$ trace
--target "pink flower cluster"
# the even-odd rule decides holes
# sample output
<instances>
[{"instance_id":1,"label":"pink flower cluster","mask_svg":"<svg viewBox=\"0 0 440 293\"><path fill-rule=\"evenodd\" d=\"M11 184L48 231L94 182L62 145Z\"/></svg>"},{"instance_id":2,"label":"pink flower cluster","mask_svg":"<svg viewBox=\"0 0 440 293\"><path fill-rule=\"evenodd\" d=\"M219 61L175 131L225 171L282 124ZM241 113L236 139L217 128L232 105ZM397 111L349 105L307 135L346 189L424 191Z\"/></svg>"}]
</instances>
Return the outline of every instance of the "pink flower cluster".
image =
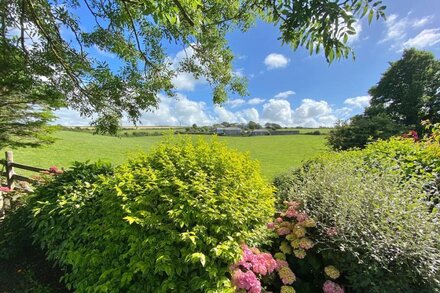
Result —
<instances>
[{"instance_id":1,"label":"pink flower cluster","mask_svg":"<svg viewBox=\"0 0 440 293\"><path fill-rule=\"evenodd\" d=\"M306 251L310 249L314 246L314 242L310 239L306 237L307 232L306 228L316 227L315 221L309 217L306 213L298 210L301 204L296 201L285 202L287 209L283 212L280 215L274 222L267 224L267 228L273 230L281 237L285 237L280 246L280 251L284 254L289 254L293 253L296 257L301 259L306 256Z\"/></svg>"},{"instance_id":2,"label":"pink flower cluster","mask_svg":"<svg viewBox=\"0 0 440 293\"><path fill-rule=\"evenodd\" d=\"M255 249L249 249L246 245L242 245L243 254L242 255L242 259L237 263L230 268L233 270L232 277L232 281L235 286L239 289L243 289L250 293L261 293L261 283L257 276L265 276L275 271L278 267L277 261L273 258L271 254L267 253L262 253Z\"/></svg>"},{"instance_id":3,"label":"pink flower cluster","mask_svg":"<svg viewBox=\"0 0 440 293\"><path fill-rule=\"evenodd\" d=\"M336 283L332 281L328 280L323 284L323 292L326 293L344 293L344 291L343 287Z\"/></svg>"},{"instance_id":4,"label":"pink flower cluster","mask_svg":"<svg viewBox=\"0 0 440 293\"><path fill-rule=\"evenodd\" d=\"M11 191L9 187L0 186L0 191L3 192L10 192Z\"/></svg>"}]
</instances>

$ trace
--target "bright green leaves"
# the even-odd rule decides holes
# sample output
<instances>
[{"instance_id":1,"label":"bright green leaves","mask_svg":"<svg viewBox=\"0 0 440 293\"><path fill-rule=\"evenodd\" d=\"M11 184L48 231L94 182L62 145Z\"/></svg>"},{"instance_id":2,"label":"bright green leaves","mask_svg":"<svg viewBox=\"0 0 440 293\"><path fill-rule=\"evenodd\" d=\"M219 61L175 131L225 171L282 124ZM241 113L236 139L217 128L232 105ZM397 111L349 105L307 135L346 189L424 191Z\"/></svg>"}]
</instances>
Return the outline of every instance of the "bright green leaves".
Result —
<instances>
[{"instance_id":1,"label":"bright green leaves","mask_svg":"<svg viewBox=\"0 0 440 293\"><path fill-rule=\"evenodd\" d=\"M159 145L150 154L137 156L113 171L99 165L80 165L58 177L50 184L39 189L31 204L35 212L32 222L35 228L35 240L49 251L50 259L59 260L59 266L72 268L64 279L77 291L104 290L116 292L223 292L230 289L231 284L226 282L230 264L235 262L240 254L239 244L245 239L264 239L266 235L260 230L274 212L273 188L260 176L258 164L246 155L230 150L215 140L194 142L189 139L171 139Z\"/></svg>"}]
</instances>

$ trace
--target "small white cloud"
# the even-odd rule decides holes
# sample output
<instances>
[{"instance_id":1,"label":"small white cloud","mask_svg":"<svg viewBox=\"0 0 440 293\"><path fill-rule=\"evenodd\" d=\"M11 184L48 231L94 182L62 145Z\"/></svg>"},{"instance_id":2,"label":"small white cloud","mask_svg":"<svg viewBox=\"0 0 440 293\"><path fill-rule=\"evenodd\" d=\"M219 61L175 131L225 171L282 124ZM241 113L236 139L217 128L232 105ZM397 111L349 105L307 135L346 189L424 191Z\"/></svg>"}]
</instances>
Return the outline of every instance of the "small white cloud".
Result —
<instances>
[{"instance_id":1,"label":"small white cloud","mask_svg":"<svg viewBox=\"0 0 440 293\"><path fill-rule=\"evenodd\" d=\"M243 99L242 99L238 98L240 99L232 99L227 101L226 104L230 105L233 108L235 108L242 105L246 103L247 102Z\"/></svg>"},{"instance_id":2,"label":"small white cloud","mask_svg":"<svg viewBox=\"0 0 440 293\"><path fill-rule=\"evenodd\" d=\"M262 103L265 102L265 99L257 98L253 98L247 101L249 102L246 102L250 105L257 105Z\"/></svg>"},{"instance_id":3,"label":"small white cloud","mask_svg":"<svg viewBox=\"0 0 440 293\"><path fill-rule=\"evenodd\" d=\"M431 47L439 43L440 43L440 28L435 28L437 29L426 29L421 32L416 36L413 38L408 39L407 41L403 43L403 48L409 48L414 47L420 49Z\"/></svg>"},{"instance_id":4,"label":"small white cloud","mask_svg":"<svg viewBox=\"0 0 440 293\"><path fill-rule=\"evenodd\" d=\"M267 67L269 69L283 68L287 66L290 61L290 59L281 54L273 53L272 53L265 57L264 63Z\"/></svg>"},{"instance_id":5,"label":"small white cloud","mask_svg":"<svg viewBox=\"0 0 440 293\"><path fill-rule=\"evenodd\" d=\"M412 24L413 27L417 28L422 27L431 22L431 20L435 17L432 15L428 16L426 16L419 19L415 19Z\"/></svg>"},{"instance_id":6,"label":"small white cloud","mask_svg":"<svg viewBox=\"0 0 440 293\"><path fill-rule=\"evenodd\" d=\"M286 91L284 91L279 93L274 96L275 99L287 99L288 97L297 94L294 91L290 90Z\"/></svg>"},{"instance_id":7,"label":"small white cloud","mask_svg":"<svg viewBox=\"0 0 440 293\"><path fill-rule=\"evenodd\" d=\"M344 102L344 104L348 105L355 108L363 108L368 107L370 103L371 97L367 95L368 96L360 96L346 99Z\"/></svg>"}]
</instances>

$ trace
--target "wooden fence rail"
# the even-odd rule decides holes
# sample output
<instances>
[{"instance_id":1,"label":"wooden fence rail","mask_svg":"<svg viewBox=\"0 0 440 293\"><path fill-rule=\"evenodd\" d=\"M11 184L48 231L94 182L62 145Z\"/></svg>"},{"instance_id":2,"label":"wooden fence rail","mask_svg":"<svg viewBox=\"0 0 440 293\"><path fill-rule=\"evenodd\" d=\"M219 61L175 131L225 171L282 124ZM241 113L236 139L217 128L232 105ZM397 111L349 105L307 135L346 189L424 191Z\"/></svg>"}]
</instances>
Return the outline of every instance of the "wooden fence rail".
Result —
<instances>
[{"instance_id":1,"label":"wooden fence rail","mask_svg":"<svg viewBox=\"0 0 440 293\"><path fill-rule=\"evenodd\" d=\"M48 169L45 169L26 165L14 162L13 153L12 151L7 151L5 154L5 160L0 160L0 164L4 166L4 173L2 170L1 175L6 177L6 185L10 190L14 190L15 181L23 181L30 182L34 181L33 179L25 176L19 175L15 173L15 168L35 172L39 172L48 171Z\"/></svg>"}]
</instances>

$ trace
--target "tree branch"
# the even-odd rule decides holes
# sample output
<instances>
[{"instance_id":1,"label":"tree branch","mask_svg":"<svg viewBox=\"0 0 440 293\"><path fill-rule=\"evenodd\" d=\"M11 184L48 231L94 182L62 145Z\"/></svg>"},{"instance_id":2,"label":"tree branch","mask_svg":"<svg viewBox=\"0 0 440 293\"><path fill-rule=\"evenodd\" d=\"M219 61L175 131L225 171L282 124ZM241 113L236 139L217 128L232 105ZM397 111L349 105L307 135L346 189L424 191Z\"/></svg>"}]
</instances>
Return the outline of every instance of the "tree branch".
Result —
<instances>
[{"instance_id":1,"label":"tree branch","mask_svg":"<svg viewBox=\"0 0 440 293\"><path fill-rule=\"evenodd\" d=\"M175 3L179 10L182 14L187 22L192 26L194 27L195 25L194 23L187 13L184 8L179 1L180 0L173 0L174 4Z\"/></svg>"}]
</instances>

